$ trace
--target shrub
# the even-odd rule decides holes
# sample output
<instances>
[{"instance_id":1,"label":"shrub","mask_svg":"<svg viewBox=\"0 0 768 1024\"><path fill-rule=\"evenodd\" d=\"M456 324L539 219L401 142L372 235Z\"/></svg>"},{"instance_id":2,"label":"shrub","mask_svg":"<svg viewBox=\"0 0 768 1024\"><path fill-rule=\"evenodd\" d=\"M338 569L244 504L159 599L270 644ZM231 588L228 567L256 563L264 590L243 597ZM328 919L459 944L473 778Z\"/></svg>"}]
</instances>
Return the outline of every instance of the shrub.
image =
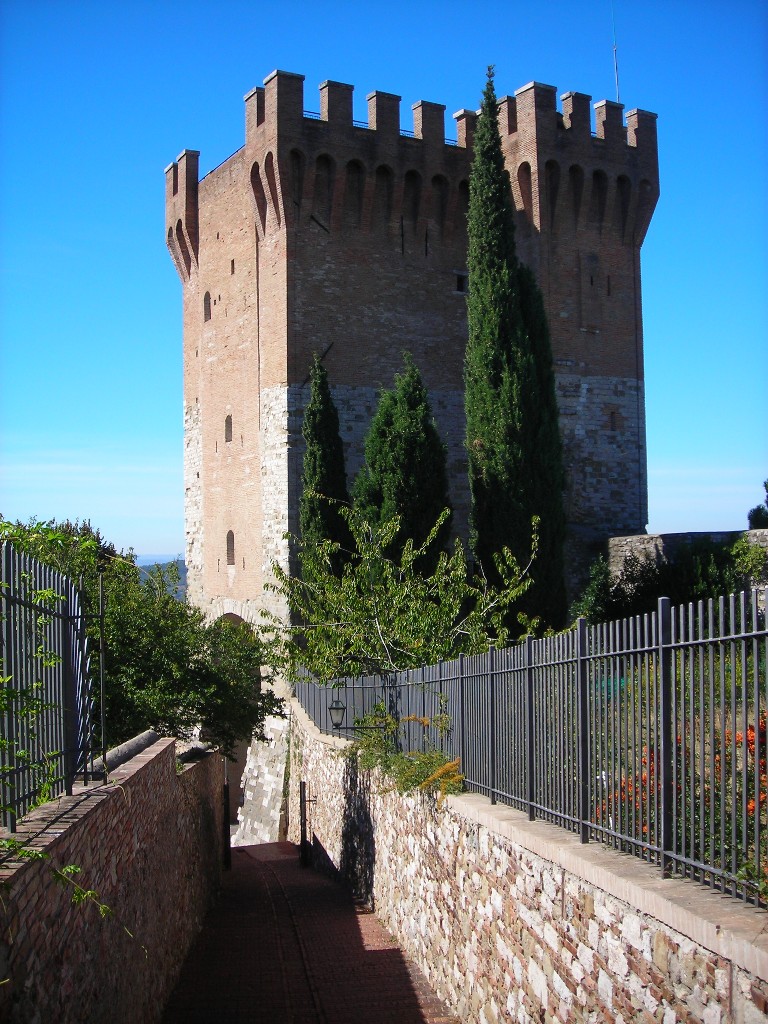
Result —
<instances>
[{"instance_id":1,"label":"shrub","mask_svg":"<svg viewBox=\"0 0 768 1024\"><path fill-rule=\"evenodd\" d=\"M584 616L593 624L655 611L659 597L667 596L675 606L737 592L765 582L768 563L768 551L741 536L732 544L719 544L707 539L695 540L679 549L673 559L642 557L630 552L618 574L611 574L607 560L601 555L591 566L589 583L572 607L571 617Z\"/></svg>"}]
</instances>

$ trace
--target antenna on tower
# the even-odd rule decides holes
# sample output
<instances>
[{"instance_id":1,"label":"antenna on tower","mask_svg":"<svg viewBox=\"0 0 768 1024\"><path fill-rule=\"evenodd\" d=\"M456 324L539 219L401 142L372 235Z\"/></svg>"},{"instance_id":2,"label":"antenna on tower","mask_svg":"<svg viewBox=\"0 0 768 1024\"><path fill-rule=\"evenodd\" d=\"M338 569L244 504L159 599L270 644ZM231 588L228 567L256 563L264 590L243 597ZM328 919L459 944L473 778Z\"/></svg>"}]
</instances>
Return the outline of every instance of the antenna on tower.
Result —
<instances>
[{"instance_id":1,"label":"antenna on tower","mask_svg":"<svg viewBox=\"0 0 768 1024\"><path fill-rule=\"evenodd\" d=\"M619 77L618 72L618 63L617 52L615 19L614 4L613 0L611 0L612 25L613 29L613 52L614 68L616 92L616 102L620 103Z\"/></svg>"}]
</instances>

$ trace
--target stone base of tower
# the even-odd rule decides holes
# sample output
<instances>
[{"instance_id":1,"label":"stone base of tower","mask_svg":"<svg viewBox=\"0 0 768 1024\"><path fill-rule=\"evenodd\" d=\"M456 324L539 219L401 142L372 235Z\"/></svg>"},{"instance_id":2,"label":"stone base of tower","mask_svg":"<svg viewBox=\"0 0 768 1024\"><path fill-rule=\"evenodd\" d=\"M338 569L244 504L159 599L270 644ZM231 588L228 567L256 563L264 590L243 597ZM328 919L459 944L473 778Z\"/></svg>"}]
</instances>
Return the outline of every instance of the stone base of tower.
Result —
<instances>
[{"instance_id":1,"label":"stone base of tower","mask_svg":"<svg viewBox=\"0 0 768 1024\"><path fill-rule=\"evenodd\" d=\"M251 845L257 843L278 842L282 837L285 829L284 810L285 775L288 753L289 722L287 718L268 717L264 725L265 740L253 740L249 748L242 780L243 804L238 813L238 828L232 840L232 846Z\"/></svg>"}]
</instances>

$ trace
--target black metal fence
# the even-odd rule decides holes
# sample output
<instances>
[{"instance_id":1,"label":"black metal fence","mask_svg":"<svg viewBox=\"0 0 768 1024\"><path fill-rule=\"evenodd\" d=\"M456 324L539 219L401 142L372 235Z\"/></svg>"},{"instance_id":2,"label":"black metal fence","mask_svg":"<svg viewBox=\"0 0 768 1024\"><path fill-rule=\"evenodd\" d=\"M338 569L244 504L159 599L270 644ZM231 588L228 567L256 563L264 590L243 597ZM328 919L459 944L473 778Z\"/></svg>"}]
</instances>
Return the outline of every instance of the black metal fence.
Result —
<instances>
[{"instance_id":1,"label":"black metal fence","mask_svg":"<svg viewBox=\"0 0 768 1024\"><path fill-rule=\"evenodd\" d=\"M0 625L2 640L2 669L0 673L0 712L3 721L0 737L0 823L13 833L17 819L39 802L71 791L76 774L92 771L92 722L93 704L85 612L77 586L69 578L31 556L18 552L7 541L1 548Z\"/></svg>"},{"instance_id":2,"label":"black metal fence","mask_svg":"<svg viewBox=\"0 0 768 1024\"><path fill-rule=\"evenodd\" d=\"M327 705L340 695L347 708L348 726L382 702L401 722L400 736L403 750L421 749L425 727L410 717L431 718L446 712L452 722L446 735L433 741L451 758L460 757L466 788L579 834L582 842L599 841L657 865L666 873L684 875L746 900L768 903L768 796L766 726L768 707L768 638L765 623L766 592L751 592L675 608L663 597L655 613L591 627L582 619L567 633L415 670L389 679L374 677L343 681L335 688L300 682L295 695L322 731L333 733Z\"/></svg>"}]
</instances>

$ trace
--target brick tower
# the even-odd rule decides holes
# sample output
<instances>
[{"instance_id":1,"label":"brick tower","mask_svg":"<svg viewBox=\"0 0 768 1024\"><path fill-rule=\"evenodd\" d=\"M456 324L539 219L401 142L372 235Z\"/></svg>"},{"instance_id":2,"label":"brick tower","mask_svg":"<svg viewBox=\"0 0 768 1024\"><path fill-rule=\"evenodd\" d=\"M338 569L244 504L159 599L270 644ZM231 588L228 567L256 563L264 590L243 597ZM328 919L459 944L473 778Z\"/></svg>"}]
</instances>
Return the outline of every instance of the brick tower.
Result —
<instances>
[{"instance_id":1,"label":"brick tower","mask_svg":"<svg viewBox=\"0 0 768 1024\"><path fill-rule=\"evenodd\" d=\"M381 386L390 386L406 349L412 353L429 389L436 421L448 448L449 478L457 528L466 532L469 500L464 449L462 378L466 331L466 216L475 112L457 112L457 143L445 142L444 106L422 101L413 106L413 132L400 130L400 97L376 91L368 96L368 124L352 119L352 86L329 81L320 86L320 114L304 111L303 76L276 71L245 97L245 146L199 181L197 152L186 150L166 170L166 240L183 285L186 556L191 600L214 615L231 613L253 621L266 599L261 592L273 560L288 567L291 555L284 534L297 534L302 451L301 425L313 352L322 354L339 412L350 480L361 464L363 441ZM596 103L596 132L591 131L590 97L568 92L558 113L554 88L534 83L499 101L502 142L516 209L518 253L534 270L542 287L551 330L568 484L566 503L572 559L596 540L645 530L647 514L640 249L659 194L655 115L635 109L623 120L621 104Z\"/></svg>"}]
</instances>

